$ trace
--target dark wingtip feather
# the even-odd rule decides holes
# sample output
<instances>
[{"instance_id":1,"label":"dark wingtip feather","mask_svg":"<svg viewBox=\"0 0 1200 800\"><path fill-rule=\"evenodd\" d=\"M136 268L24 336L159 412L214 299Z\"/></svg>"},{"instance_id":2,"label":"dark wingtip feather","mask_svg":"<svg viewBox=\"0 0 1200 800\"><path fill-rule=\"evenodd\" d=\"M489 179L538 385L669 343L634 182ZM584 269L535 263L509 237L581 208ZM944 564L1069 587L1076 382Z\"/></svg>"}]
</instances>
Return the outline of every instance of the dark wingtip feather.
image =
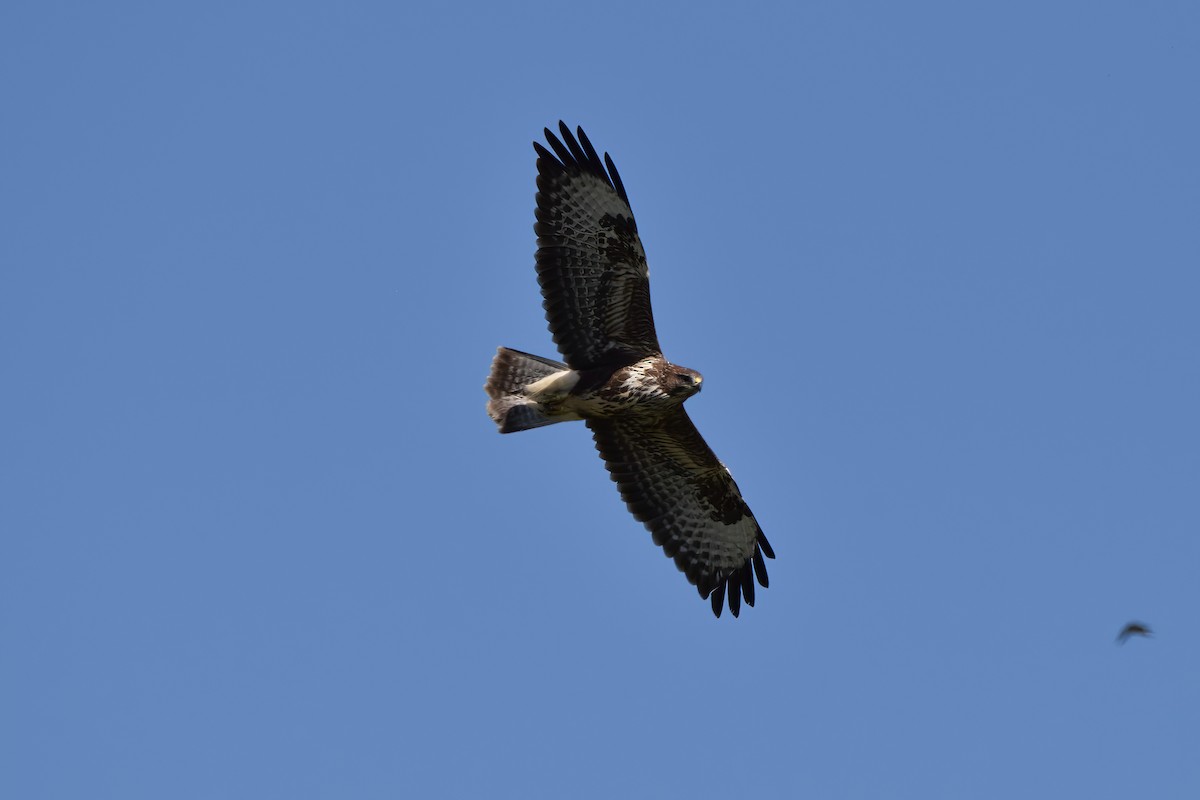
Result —
<instances>
[{"instance_id":1,"label":"dark wingtip feather","mask_svg":"<svg viewBox=\"0 0 1200 800\"><path fill-rule=\"evenodd\" d=\"M739 616L743 600L748 607L754 607L756 598L755 580L766 589L769 583L762 551L756 546L753 556L740 567L716 582L709 595L710 584L707 580L699 582L697 587L702 597L707 597L711 600L715 614L719 617L724 600L728 596L728 607L735 618Z\"/></svg>"},{"instance_id":2,"label":"dark wingtip feather","mask_svg":"<svg viewBox=\"0 0 1200 800\"><path fill-rule=\"evenodd\" d=\"M769 580L764 558L760 549L756 547L753 557L753 563L754 569L757 575L758 582L765 588L769 588Z\"/></svg>"},{"instance_id":3,"label":"dark wingtip feather","mask_svg":"<svg viewBox=\"0 0 1200 800\"><path fill-rule=\"evenodd\" d=\"M776 558L774 552L764 534L760 529L757 535L757 542L766 556L767 557L772 559Z\"/></svg>"},{"instance_id":4,"label":"dark wingtip feather","mask_svg":"<svg viewBox=\"0 0 1200 800\"><path fill-rule=\"evenodd\" d=\"M570 168L576 166L576 162L568 148L551 132L549 128L545 128L544 131L545 138L564 167Z\"/></svg>"},{"instance_id":5,"label":"dark wingtip feather","mask_svg":"<svg viewBox=\"0 0 1200 800\"><path fill-rule=\"evenodd\" d=\"M725 592L725 584L721 582L711 594L710 598L714 615L720 619L724 606Z\"/></svg>"},{"instance_id":6,"label":"dark wingtip feather","mask_svg":"<svg viewBox=\"0 0 1200 800\"><path fill-rule=\"evenodd\" d=\"M615 189L623 201L628 205L629 202L626 191L615 164L607 152L604 154L604 161Z\"/></svg>"},{"instance_id":7,"label":"dark wingtip feather","mask_svg":"<svg viewBox=\"0 0 1200 800\"><path fill-rule=\"evenodd\" d=\"M603 169L603 163L601 160L582 127L578 127L577 130L578 139L583 149L589 163L594 165L598 168Z\"/></svg>"},{"instance_id":8,"label":"dark wingtip feather","mask_svg":"<svg viewBox=\"0 0 1200 800\"><path fill-rule=\"evenodd\" d=\"M738 573L740 580L742 594L748 607L753 607L755 603L755 592L753 568L751 562L748 560Z\"/></svg>"},{"instance_id":9,"label":"dark wingtip feather","mask_svg":"<svg viewBox=\"0 0 1200 800\"><path fill-rule=\"evenodd\" d=\"M610 156L606 152L602 160L581 126L576 128L576 133L572 133L563 120L558 123L559 131L557 135L549 128L543 128L544 136L553 153L537 141L533 143L539 158L546 159L551 169L553 165L570 172L576 170L590 173L603 180L616 191L622 201L629 205L629 200L619 174Z\"/></svg>"},{"instance_id":10,"label":"dark wingtip feather","mask_svg":"<svg viewBox=\"0 0 1200 800\"><path fill-rule=\"evenodd\" d=\"M567 126L560 120L560 129L563 141L567 146L576 162L582 166L588 163L587 155ZM582 132L582 127L578 129Z\"/></svg>"},{"instance_id":11,"label":"dark wingtip feather","mask_svg":"<svg viewBox=\"0 0 1200 800\"><path fill-rule=\"evenodd\" d=\"M748 607L755 607L756 591L755 581L764 588L769 588L769 580L762 550L756 545L753 555L740 567L721 577L713 572L695 579L694 583L701 597L711 601L715 616L720 617L727 596L729 609L735 618L739 616L743 600Z\"/></svg>"},{"instance_id":12,"label":"dark wingtip feather","mask_svg":"<svg viewBox=\"0 0 1200 800\"><path fill-rule=\"evenodd\" d=\"M741 606L741 586L739 576L737 571L726 579L726 585L728 593L728 601L730 610L735 618L739 617Z\"/></svg>"}]
</instances>

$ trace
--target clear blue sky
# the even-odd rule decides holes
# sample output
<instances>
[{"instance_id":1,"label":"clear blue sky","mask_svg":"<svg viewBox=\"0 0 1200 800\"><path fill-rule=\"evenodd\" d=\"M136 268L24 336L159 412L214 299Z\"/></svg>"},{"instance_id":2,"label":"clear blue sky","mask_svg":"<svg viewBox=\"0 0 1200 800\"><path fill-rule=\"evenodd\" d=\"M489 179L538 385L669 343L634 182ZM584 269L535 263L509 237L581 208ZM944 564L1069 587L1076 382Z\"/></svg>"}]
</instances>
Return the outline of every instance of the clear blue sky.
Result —
<instances>
[{"instance_id":1,"label":"clear blue sky","mask_svg":"<svg viewBox=\"0 0 1200 800\"><path fill-rule=\"evenodd\" d=\"M10 3L0 9L0 420L0 795L6 798L787 797L839 798L1200 797L1200 10L1195 3L931 4L590 4ZM718 620L625 510L581 424L500 437L484 412L483 380L497 344L553 356L533 272L534 138L560 118L579 125L619 164L649 255L657 323L667 356L706 375L690 413L737 478L778 554L756 608ZM1113 644L1130 618L1151 623L1156 638Z\"/></svg>"}]
</instances>

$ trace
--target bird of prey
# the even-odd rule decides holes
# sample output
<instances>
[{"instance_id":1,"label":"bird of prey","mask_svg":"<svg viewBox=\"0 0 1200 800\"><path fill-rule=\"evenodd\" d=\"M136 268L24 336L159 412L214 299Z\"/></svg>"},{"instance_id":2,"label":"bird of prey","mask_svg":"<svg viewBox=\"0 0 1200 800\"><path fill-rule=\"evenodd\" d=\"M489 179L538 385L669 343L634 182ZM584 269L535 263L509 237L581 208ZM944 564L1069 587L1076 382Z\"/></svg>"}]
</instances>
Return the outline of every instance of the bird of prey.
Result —
<instances>
[{"instance_id":1,"label":"bird of prey","mask_svg":"<svg viewBox=\"0 0 1200 800\"><path fill-rule=\"evenodd\" d=\"M727 468L710 449L683 408L684 401L701 390L702 377L697 371L671 364L661 352L651 308L647 261L625 188L609 154L602 161L581 127L577 137L560 121L561 139L545 128L547 147L537 142L536 270L549 330L565 362L499 347L485 389L490 399L486 409L503 434L581 419L591 430L596 447L630 512L650 530L652 537L720 616L725 602L736 618L743 602L754 606L755 582L769 586L764 558L775 554Z\"/></svg>"},{"instance_id":2,"label":"bird of prey","mask_svg":"<svg viewBox=\"0 0 1200 800\"><path fill-rule=\"evenodd\" d=\"M1152 636L1152 630L1148 625L1138 622L1130 622L1121 630L1116 640L1118 644L1123 644L1131 637L1136 635L1148 638Z\"/></svg>"}]
</instances>

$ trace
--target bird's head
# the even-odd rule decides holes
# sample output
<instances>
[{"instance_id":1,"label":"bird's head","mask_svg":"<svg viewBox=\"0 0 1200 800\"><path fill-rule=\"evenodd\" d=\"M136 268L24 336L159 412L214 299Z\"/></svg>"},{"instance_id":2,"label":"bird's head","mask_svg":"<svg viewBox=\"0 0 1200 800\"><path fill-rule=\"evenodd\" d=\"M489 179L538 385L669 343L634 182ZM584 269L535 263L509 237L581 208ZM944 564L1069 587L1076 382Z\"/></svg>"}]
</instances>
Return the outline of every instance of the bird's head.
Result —
<instances>
[{"instance_id":1,"label":"bird's head","mask_svg":"<svg viewBox=\"0 0 1200 800\"><path fill-rule=\"evenodd\" d=\"M687 368L671 365L668 377L668 390L674 396L685 398L692 396L701 390L703 378L699 372Z\"/></svg>"}]
</instances>

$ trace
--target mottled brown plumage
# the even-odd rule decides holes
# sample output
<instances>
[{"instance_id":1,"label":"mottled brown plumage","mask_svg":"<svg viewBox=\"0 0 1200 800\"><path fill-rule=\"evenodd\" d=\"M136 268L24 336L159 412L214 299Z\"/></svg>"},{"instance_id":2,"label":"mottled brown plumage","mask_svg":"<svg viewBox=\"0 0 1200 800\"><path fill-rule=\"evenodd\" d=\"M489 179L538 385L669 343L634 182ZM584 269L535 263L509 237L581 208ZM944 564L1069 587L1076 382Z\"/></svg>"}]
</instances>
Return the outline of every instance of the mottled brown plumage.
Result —
<instances>
[{"instance_id":1,"label":"mottled brown plumage","mask_svg":"<svg viewBox=\"0 0 1200 800\"><path fill-rule=\"evenodd\" d=\"M487 384L488 411L503 434L581 418L592 431L595 444L631 513L651 531L654 539L720 616L725 600L736 617L743 601L755 605L755 577L764 588L768 585L764 556L774 558L773 551L728 470L708 447L683 408L683 401L700 391L703 379L698 372L671 364L661 353L652 313L646 257L623 183L609 155L600 158L581 128L577 137L560 121L561 140L546 128L547 148L537 142L536 269L549 329L566 363L499 347Z\"/></svg>"}]
</instances>

